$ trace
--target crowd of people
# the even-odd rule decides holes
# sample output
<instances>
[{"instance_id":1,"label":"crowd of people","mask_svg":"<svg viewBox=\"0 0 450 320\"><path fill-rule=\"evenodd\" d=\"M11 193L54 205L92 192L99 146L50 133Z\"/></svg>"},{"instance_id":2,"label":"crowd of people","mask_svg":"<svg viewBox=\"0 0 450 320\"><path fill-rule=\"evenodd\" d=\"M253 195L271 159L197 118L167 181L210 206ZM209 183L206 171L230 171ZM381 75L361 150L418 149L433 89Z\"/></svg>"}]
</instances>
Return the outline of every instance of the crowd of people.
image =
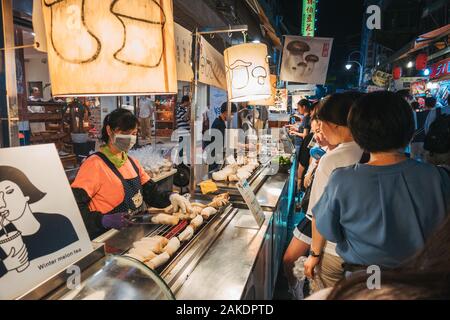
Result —
<instances>
[{"instance_id":1,"label":"crowd of people","mask_svg":"<svg viewBox=\"0 0 450 320\"><path fill-rule=\"evenodd\" d=\"M288 280L290 292L294 299L302 299L310 292L314 293L309 299L397 298L450 298L449 268L450 256L448 246L450 233L450 116L446 111L450 106L436 110L431 99L426 99L430 110L423 122L425 128L420 128L414 108L402 95L385 91L366 94L351 92L334 94L314 103L303 99L298 103L299 125L289 125L289 130L296 140L299 163L298 177L299 207L305 215L296 228L283 260L285 274ZM368 286L368 278L374 275L380 277L381 286Z\"/></svg>"}]
</instances>

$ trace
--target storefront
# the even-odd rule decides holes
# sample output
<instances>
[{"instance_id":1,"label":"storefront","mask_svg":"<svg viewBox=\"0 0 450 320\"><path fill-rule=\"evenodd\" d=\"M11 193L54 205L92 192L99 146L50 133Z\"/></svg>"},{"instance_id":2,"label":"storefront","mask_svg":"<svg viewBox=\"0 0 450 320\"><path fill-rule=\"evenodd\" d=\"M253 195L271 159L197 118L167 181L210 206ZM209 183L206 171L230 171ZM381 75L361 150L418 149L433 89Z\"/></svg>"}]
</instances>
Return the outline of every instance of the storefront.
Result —
<instances>
[{"instance_id":1,"label":"storefront","mask_svg":"<svg viewBox=\"0 0 450 320\"><path fill-rule=\"evenodd\" d=\"M145 59L134 51L127 51L127 46L133 46L133 41L126 38L121 49L109 55L108 37L103 25L95 25L84 34L82 50L74 50L78 40L74 37L64 46L57 42L64 38L67 25L54 29L53 12L60 4L53 3L42 7L49 53L41 51L42 32L33 27L31 20L38 17L20 6L14 7L14 18L8 25L14 29L15 41L4 41L7 68L3 78L13 80L16 90L4 90L17 97L2 110L2 147L22 145L13 152L25 152L32 149L38 156L28 173L37 179L41 188L46 186L41 174L52 170L48 168L38 174L40 162L56 163L54 173L65 192L76 174L81 160L97 147L104 117L117 108L127 109L138 115L143 96L148 96L154 108L151 113L152 137L141 142L144 147L129 153L137 158L156 183L162 183L168 191L174 188L167 178L175 174L173 152L178 140L172 141L176 127L175 106L184 94L194 98L191 124L194 133L202 126L201 118L205 113L211 123L220 114L220 105L228 100L246 105L253 100L256 105L287 111L287 89L276 90L277 76L270 77L267 47L262 44L245 44L247 51L230 50L225 57L201 36L197 60L192 61L192 32L174 23L174 34L163 28L162 38L174 40L171 47L164 41L161 57L152 68L162 68L161 74L141 71L154 56ZM112 230L91 241L87 237L71 196L68 201L77 223L78 238L84 240L82 256L49 273L46 278L3 298L26 299L272 299L287 234L287 220L293 209L297 163L293 156L294 148L285 130L272 130L270 137L263 130L241 151L237 141L227 140L226 150L233 148L239 151L228 159L221 174L209 172L206 163L196 164L190 173L191 187L190 201L198 212L188 217L171 216L170 222L152 220L150 224L135 220L134 226L120 231ZM165 239L151 259L140 255L136 243L144 239ZM66 286L73 266L81 271L81 286L75 290ZM198 146L203 137L196 133L189 148L196 160L202 151ZM84 13L87 20L93 12L105 12L106 6L99 5L96 11L92 2ZM108 13L123 19L127 8L119 5ZM258 65L247 72L248 64L236 65L240 57ZM2 1L2 10L13 12L11 5L18 1ZM164 9L164 25L172 23L167 5ZM1 244L12 243L12 235L7 233ZM43 270L53 264L51 260L36 267ZM268 129L269 118L265 116L261 128ZM213 187L213 192L205 192L203 183ZM4 164L12 166L12 156L7 156ZM236 116L231 128L237 128L240 122ZM124 29L135 22L126 20L123 24ZM58 160L62 161L65 171L59 170ZM47 191L53 199L58 199L58 194ZM231 26L220 32L234 32ZM123 74L116 73L118 67L123 68ZM47 211L56 203L48 202ZM0 149L6 155L14 151ZM141 80L136 74L138 69L142 74ZM166 211L158 211L151 219ZM60 212L63 204L57 200Z\"/></svg>"}]
</instances>

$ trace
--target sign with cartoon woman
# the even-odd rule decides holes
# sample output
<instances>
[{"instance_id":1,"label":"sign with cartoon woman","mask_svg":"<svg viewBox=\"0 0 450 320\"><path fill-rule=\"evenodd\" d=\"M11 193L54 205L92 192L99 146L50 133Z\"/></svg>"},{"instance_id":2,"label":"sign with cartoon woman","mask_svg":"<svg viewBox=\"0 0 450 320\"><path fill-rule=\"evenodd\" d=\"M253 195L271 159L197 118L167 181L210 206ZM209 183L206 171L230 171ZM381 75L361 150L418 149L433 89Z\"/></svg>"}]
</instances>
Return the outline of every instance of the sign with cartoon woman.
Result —
<instances>
[{"instance_id":1,"label":"sign with cartoon woman","mask_svg":"<svg viewBox=\"0 0 450 320\"><path fill-rule=\"evenodd\" d=\"M71 190L60 160L54 145L42 145L38 146L0 149L0 299L12 299L17 298L47 279L79 260L92 251L92 246Z\"/></svg>"}]
</instances>

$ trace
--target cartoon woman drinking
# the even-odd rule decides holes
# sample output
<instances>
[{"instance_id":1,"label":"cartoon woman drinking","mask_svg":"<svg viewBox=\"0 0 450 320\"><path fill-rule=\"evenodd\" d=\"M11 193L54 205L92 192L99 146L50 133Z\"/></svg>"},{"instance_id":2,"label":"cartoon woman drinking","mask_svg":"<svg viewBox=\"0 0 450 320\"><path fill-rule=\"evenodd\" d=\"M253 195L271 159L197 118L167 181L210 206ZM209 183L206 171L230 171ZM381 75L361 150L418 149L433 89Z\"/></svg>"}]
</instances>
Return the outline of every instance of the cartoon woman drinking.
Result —
<instances>
[{"instance_id":1,"label":"cartoon woman drinking","mask_svg":"<svg viewBox=\"0 0 450 320\"><path fill-rule=\"evenodd\" d=\"M29 262L37 258L51 254L77 241L78 236L69 219L60 214L40 213L32 211L30 205L42 201L46 194L42 192L34 186L23 172L16 168L9 166L0 166L0 277L14 270L21 273L29 266Z\"/></svg>"}]
</instances>

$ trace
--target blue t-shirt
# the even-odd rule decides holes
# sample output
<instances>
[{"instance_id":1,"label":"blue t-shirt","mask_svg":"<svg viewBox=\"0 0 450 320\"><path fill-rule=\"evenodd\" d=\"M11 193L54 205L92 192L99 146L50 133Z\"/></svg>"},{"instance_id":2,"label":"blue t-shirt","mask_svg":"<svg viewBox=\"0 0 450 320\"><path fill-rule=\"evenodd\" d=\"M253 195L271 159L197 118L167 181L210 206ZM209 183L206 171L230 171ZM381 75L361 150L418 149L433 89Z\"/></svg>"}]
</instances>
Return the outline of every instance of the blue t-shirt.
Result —
<instances>
[{"instance_id":1,"label":"blue t-shirt","mask_svg":"<svg viewBox=\"0 0 450 320\"><path fill-rule=\"evenodd\" d=\"M444 169L409 159L401 163L389 166L373 166L361 164L335 170L331 176L328 184L320 200L312 210L315 217L318 230L327 240L337 243L337 252L346 263L362 265L375 265L388 268L396 267L412 256L424 246L425 242L429 237L444 220L450 208L450 178Z\"/></svg>"}]
</instances>

